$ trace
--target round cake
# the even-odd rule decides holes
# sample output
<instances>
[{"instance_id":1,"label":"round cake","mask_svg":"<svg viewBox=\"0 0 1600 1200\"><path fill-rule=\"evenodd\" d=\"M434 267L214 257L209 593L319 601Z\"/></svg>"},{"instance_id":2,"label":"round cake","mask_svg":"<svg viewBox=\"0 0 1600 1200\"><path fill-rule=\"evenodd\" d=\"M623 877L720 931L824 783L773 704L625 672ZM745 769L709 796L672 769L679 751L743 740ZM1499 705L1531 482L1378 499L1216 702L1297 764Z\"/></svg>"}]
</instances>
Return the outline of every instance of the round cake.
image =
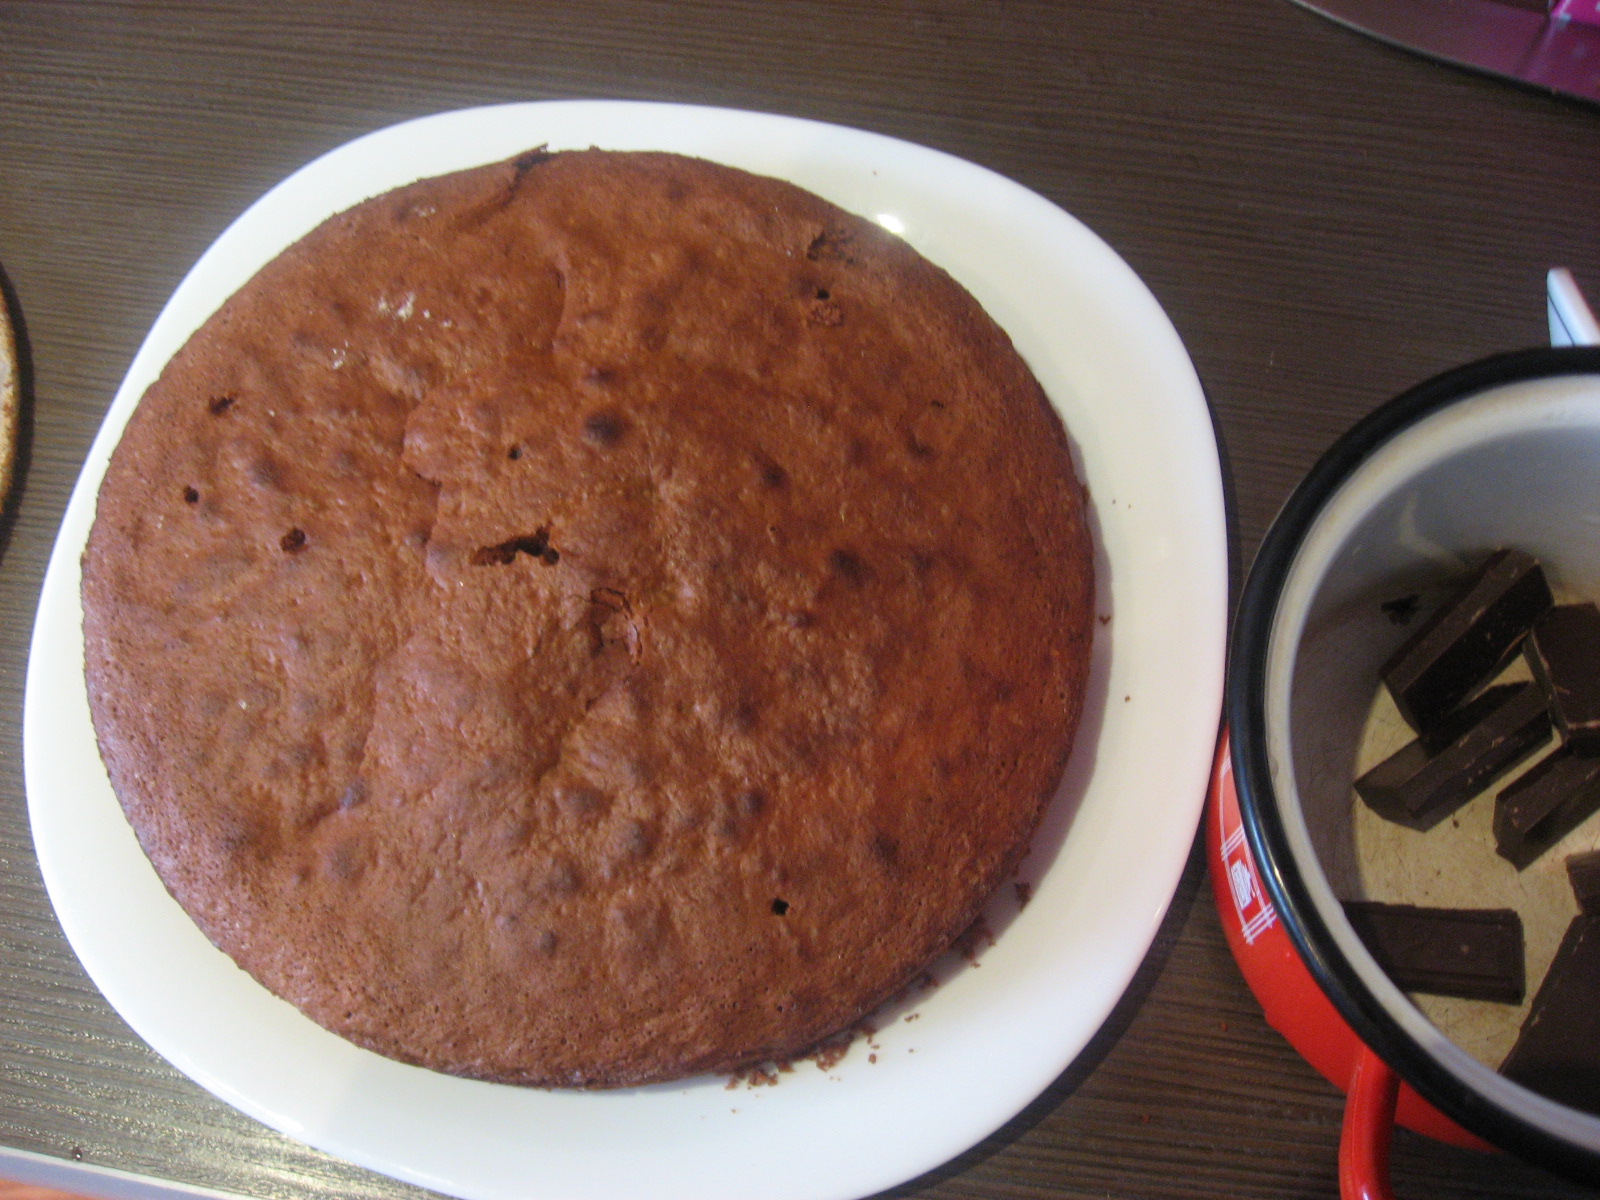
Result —
<instances>
[{"instance_id":1,"label":"round cake","mask_svg":"<svg viewBox=\"0 0 1600 1200\"><path fill-rule=\"evenodd\" d=\"M801 1053L882 1003L952 943L1019 861L1065 767L1089 671L1094 556L1063 426L1007 337L962 288L896 238L790 184L671 154L534 151L509 161L408 185L334 216L271 262L197 331L141 400L110 463L83 564L87 674L94 727L115 793L165 885L211 940L266 987L330 1030L384 1055L447 1072L522 1085L602 1087L667 1080Z\"/></svg>"}]
</instances>

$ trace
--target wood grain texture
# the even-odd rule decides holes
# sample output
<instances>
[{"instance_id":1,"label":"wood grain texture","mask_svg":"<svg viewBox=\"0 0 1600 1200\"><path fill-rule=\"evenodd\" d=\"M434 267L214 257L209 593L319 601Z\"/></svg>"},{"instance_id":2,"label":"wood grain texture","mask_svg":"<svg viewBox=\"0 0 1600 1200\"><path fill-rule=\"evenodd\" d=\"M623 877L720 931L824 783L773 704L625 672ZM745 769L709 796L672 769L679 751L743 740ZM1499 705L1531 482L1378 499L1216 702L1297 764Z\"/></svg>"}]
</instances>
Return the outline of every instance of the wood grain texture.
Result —
<instances>
[{"instance_id":1,"label":"wood grain texture","mask_svg":"<svg viewBox=\"0 0 1600 1200\"><path fill-rule=\"evenodd\" d=\"M0 536L0 1145L256 1197L403 1197L423 1194L304 1149L208 1098L134 1038L84 977L53 918L30 847L19 761L21 698L32 616L52 538L89 442L144 332L195 257L257 196L312 157L373 128L447 108L514 100L605 96L721 104L837 121L924 143L1001 171L1054 200L1106 238L1150 285L1183 336L1209 394L1224 460L1236 583L1286 494L1336 434L1397 391L1439 370L1488 353L1544 341L1543 271L1564 263L1600 297L1600 111L1433 64L1323 22L1283 0L1181 0L1142 10L1108 0L1012 1L555 0L537 5L479 0L372 3L0 3L0 266L21 327L32 405L17 493ZM891 1193L899 1197L1333 1197L1341 1099L1268 1028L1227 952L1197 854L1157 945L1123 1003L1082 1059L1004 1130L944 1167ZM1457 1152L1402 1133L1394 1146L1395 1189L1401 1197L1574 1197L1590 1194L1512 1159Z\"/></svg>"}]
</instances>

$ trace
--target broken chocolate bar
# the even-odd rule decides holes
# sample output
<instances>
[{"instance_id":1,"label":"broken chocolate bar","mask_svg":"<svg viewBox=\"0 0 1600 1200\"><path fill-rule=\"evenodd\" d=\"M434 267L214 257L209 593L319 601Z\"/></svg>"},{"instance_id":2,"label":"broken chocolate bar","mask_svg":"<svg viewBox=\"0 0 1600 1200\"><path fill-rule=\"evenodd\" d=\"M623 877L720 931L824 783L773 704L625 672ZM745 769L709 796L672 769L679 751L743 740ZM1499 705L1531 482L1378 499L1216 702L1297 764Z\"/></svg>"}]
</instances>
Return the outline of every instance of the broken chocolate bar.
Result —
<instances>
[{"instance_id":1,"label":"broken chocolate bar","mask_svg":"<svg viewBox=\"0 0 1600 1200\"><path fill-rule=\"evenodd\" d=\"M1549 737L1551 727L1541 691L1530 683L1518 683L1493 686L1355 781L1356 791L1379 816L1417 830L1427 830L1482 791L1533 752Z\"/></svg>"},{"instance_id":2,"label":"broken chocolate bar","mask_svg":"<svg viewBox=\"0 0 1600 1200\"><path fill-rule=\"evenodd\" d=\"M1521 550L1499 550L1475 573L1455 598L1440 608L1386 663L1380 673L1404 720L1421 733L1445 719L1456 706L1512 658L1535 619L1553 605L1551 593L1538 562Z\"/></svg>"},{"instance_id":3,"label":"broken chocolate bar","mask_svg":"<svg viewBox=\"0 0 1600 1200\"><path fill-rule=\"evenodd\" d=\"M1555 1101L1600 1115L1600 973L1600 915L1581 914L1572 921L1531 1006L1516 1043L1499 1069L1505 1076Z\"/></svg>"},{"instance_id":4,"label":"broken chocolate bar","mask_svg":"<svg viewBox=\"0 0 1600 1200\"><path fill-rule=\"evenodd\" d=\"M1498 853L1522 870L1553 847L1600 807L1600 758L1575 754L1570 746L1556 750L1502 790L1496 798L1493 827Z\"/></svg>"},{"instance_id":5,"label":"broken chocolate bar","mask_svg":"<svg viewBox=\"0 0 1600 1200\"><path fill-rule=\"evenodd\" d=\"M1343 905L1351 924L1379 965L1403 991L1516 1004L1522 1001L1525 986L1523 926L1519 915L1512 909L1446 909L1350 900Z\"/></svg>"},{"instance_id":6,"label":"broken chocolate bar","mask_svg":"<svg viewBox=\"0 0 1600 1200\"><path fill-rule=\"evenodd\" d=\"M1600 610L1593 603L1557 606L1538 617L1525 643L1525 653L1534 677L1547 692L1553 718L1562 738L1580 753L1600 754Z\"/></svg>"},{"instance_id":7,"label":"broken chocolate bar","mask_svg":"<svg viewBox=\"0 0 1600 1200\"><path fill-rule=\"evenodd\" d=\"M1581 912L1600 916L1600 850L1592 850L1585 853L1569 856L1566 861L1566 869Z\"/></svg>"}]
</instances>

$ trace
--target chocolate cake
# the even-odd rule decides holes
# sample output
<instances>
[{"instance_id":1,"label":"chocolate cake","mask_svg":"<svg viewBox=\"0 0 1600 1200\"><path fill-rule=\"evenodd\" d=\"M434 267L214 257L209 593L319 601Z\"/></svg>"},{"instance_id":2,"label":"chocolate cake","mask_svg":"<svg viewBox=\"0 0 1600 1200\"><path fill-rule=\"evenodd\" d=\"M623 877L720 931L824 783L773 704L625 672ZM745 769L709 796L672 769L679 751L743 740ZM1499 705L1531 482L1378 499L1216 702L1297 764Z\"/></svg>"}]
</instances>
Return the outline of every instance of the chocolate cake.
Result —
<instances>
[{"instance_id":1,"label":"chocolate cake","mask_svg":"<svg viewBox=\"0 0 1600 1200\"><path fill-rule=\"evenodd\" d=\"M893 236L789 184L664 153L533 153L397 189L330 219L274 260L199 329L142 399L109 465L83 565L87 676L97 738L117 797L166 886L210 938L266 987L350 1041L407 1062L482 1079L550 1086L612 1086L664 1080L802 1052L882 1002L950 944L1015 866L1062 774L1089 672L1093 555L1063 427L1006 336L963 289Z\"/></svg>"}]
</instances>

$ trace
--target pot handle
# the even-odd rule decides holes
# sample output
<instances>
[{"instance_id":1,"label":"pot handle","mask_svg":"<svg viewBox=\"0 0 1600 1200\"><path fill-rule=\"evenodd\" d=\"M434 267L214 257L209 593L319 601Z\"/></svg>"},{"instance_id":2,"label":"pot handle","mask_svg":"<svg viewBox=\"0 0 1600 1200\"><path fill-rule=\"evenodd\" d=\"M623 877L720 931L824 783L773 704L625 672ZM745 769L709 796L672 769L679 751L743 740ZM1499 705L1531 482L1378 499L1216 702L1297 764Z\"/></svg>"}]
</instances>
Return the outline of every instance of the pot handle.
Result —
<instances>
[{"instance_id":1,"label":"pot handle","mask_svg":"<svg viewBox=\"0 0 1600 1200\"><path fill-rule=\"evenodd\" d=\"M1361 1045L1348 1091L1339 1152L1339 1175L1342 1200L1394 1200L1389 1180L1389 1155L1399 1083L1397 1074L1367 1046Z\"/></svg>"},{"instance_id":2,"label":"pot handle","mask_svg":"<svg viewBox=\"0 0 1600 1200\"><path fill-rule=\"evenodd\" d=\"M1552 346L1584 345L1600 345L1600 324L1570 272L1565 268L1552 268L1547 275L1547 312Z\"/></svg>"}]
</instances>

